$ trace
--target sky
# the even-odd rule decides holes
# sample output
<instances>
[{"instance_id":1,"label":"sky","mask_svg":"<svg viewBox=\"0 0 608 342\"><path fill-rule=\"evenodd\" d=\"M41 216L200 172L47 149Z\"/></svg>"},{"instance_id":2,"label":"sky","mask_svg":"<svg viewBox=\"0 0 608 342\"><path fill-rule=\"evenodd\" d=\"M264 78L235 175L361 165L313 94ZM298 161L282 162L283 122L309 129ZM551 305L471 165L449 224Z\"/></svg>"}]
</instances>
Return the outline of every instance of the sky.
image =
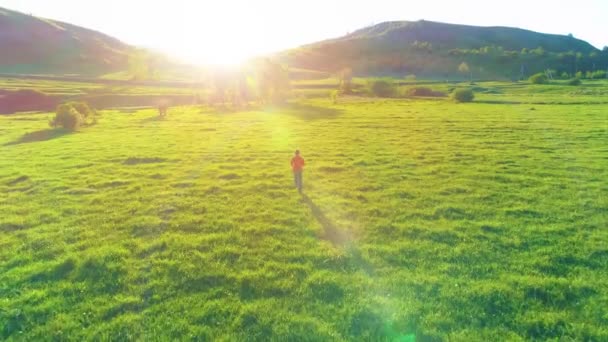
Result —
<instances>
[{"instance_id":1,"label":"sky","mask_svg":"<svg viewBox=\"0 0 608 342\"><path fill-rule=\"evenodd\" d=\"M255 56L278 51L325 39L341 36L360 28L390 20L424 20L483 26L511 26L547 33L572 34L577 38L585 40L600 49L608 44L608 0L547 1L543 0L506 0L500 1L444 0L381 0L367 1L345 0L216 0L154 0L0 0L1 7L94 29L110 35L130 44L158 50L191 63L234 64Z\"/></svg>"}]
</instances>

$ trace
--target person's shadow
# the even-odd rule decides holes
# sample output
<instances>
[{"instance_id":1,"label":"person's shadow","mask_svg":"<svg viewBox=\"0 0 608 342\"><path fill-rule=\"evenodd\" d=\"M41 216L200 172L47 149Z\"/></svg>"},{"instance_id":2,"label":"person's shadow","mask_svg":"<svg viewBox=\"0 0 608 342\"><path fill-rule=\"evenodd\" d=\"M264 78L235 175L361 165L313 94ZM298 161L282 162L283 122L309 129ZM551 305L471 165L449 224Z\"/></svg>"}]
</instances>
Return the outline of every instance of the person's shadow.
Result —
<instances>
[{"instance_id":1,"label":"person's shadow","mask_svg":"<svg viewBox=\"0 0 608 342\"><path fill-rule=\"evenodd\" d=\"M351 240L348 233L338 228L328 219L320 208L305 194L301 194L303 203L305 203L310 209L313 215L321 225L324 230L324 238L331 242L335 245L343 246L349 244Z\"/></svg>"},{"instance_id":2,"label":"person's shadow","mask_svg":"<svg viewBox=\"0 0 608 342\"><path fill-rule=\"evenodd\" d=\"M324 230L324 234L323 238L329 241L337 247L344 247L354 267L364 270L368 274L374 274L374 269L370 263L364 258L359 250L354 243L352 235L347 231L338 228L328 219L320 208L305 194L301 194L302 198L302 202L306 204L310 209L313 215L322 226Z\"/></svg>"}]
</instances>

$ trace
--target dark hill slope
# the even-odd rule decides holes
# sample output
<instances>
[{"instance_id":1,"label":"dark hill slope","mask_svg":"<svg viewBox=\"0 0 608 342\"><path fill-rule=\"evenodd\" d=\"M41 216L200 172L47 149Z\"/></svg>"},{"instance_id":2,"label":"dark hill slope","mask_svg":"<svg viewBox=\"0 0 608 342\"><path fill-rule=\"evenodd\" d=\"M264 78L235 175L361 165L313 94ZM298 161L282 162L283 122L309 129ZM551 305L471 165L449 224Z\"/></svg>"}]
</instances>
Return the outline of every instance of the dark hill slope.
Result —
<instances>
[{"instance_id":1,"label":"dark hill slope","mask_svg":"<svg viewBox=\"0 0 608 342\"><path fill-rule=\"evenodd\" d=\"M0 73L72 73L92 75L125 69L132 47L102 33L65 23L36 17L5 9L0 7Z\"/></svg>"},{"instance_id":2,"label":"dark hill slope","mask_svg":"<svg viewBox=\"0 0 608 342\"><path fill-rule=\"evenodd\" d=\"M438 47L445 48L460 48L469 49L487 46L500 46L507 50L535 49L540 46L550 52L566 52L571 50L579 52L589 53L597 50L593 46L584 41L568 36L541 33L517 28L501 27L484 27L450 24L426 21L410 22L402 21L400 22L387 22L353 32L339 40L360 39L375 39L380 40L387 44L410 44L416 41L423 42L428 42Z\"/></svg>"},{"instance_id":3,"label":"dark hill slope","mask_svg":"<svg viewBox=\"0 0 608 342\"><path fill-rule=\"evenodd\" d=\"M605 67L606 61L605 54L586 42L569 36L546 34L516 28L498 27L480 27L423 21L413 22L401 21L383 23L356 31L343 37L319 42L288 51L282 54L283 59L292 66L327 71L333 71L345 67L351 67L359 74L399 74L410 73L427 76L442 77L457 76L458 65L463 62L467 62L476 76L495 78L520 78L522 69L527 74L553 68L560 73L572 73Z\"/></svg>"}]
</instances>

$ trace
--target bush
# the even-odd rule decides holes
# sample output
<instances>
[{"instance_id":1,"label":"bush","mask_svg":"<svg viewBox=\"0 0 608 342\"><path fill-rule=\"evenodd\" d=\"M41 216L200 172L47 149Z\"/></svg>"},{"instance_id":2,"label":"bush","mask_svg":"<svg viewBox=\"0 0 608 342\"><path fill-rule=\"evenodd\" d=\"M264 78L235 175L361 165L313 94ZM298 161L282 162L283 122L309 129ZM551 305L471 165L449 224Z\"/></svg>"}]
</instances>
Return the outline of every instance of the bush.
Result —
<instances>
[{"instance_id":1,"label":"bush","mask_svg":"<svg viewBox=\"0 0 608 342\"><path fill-rule=\"evenodd\" d=\"M331 100L333 104L337 104L338 98L340 92L339 90L335 90L331 92L330 93L330 100Z\"/></svg>"},{"instance_id":2,"label":"bush","mask_svg":"<svg viewBox=\"0 0 608 342\"><path fill-rule=\"evenodd\" d=\"M54 118L49 124L53 127L62 127L67 130L74 131L78 130L82 125L91 125L96 123L96 112L89 107L85 102L68 102L58 106L56 110L56 114Z\"/></svg>"},{"instance_id":3,"label":"bush","mask_svg":"<svg viewBox=\"0 0 608 342\"><path fill-rule=\"evenodd\" d=\"M85 102L70 102L66 104L73 106L72 107L86 119L91 118L97 115L97 113L89 107L89 105Z\"/></svg>"},{"instance_id":4,"label":"bush","mask_svg":"<svg viewBox=\"0 0 608 342\"><path fill-rule=\"evenodd\" d=\"M467 88L463 88L459 89L456 89L452 94L452 98L457 102L461 103L468 102L472 102L474 99L474 94L472 90Z\"/></svg>"},{"instance_id":5,"label":"bush","mask_svg":"<svg viewBox=\"0 0 608 342\"><path fill-rule=\"evenodd\" d=\"M546 75L543 73L537 73L529 78L529 81L533 84L546 84L548 83L548 79Z\"/></svg>"},{"instance_id":6,"label":"bush","mask_svg":"<svg viewBox=\"0 0 608 342\"><path fill-rule=\"evenodd\" d=\"M579 78L574 78L570 80L569 80L567 84L572 86L576 86L581 85L582 82L581 81Z\"/></svg>"},{"instance_id":7,"label":"bush","mask_svg":"<svg viewBox=\"0 0 608 342\"><path fill-rule=\"evenodd\" d=\"M51 126L56 127L60 126L67 130L74 131L78 130L81 125L83 121L83 118L77 110L71 106L67 104L63 104L58 106L56 111L56 115L52 122L51 121Z\"/></svg>"},{"instance_id":8,"label":"bush","mask_svg":"<svg viewBox=\"0 0 608 342\"><path fill-rule=\"evenodd\" d=\"M606 71L602 70L598 70L592 73L592 78L595 79L601 79L606 78L607 74Z\"/></svg>"},{"instance_id":9,"label":"bush","mask_svg":"<svg viewBox=\"0 0 608 342\"><path fill-rule=\"evenodd\" d=\"M370 82L369 87L370 91L374 96L381 97L391 97L395 96L397 92L397 88L392 81L388 80L375 80Z\"/></svg>"}]
</instances>

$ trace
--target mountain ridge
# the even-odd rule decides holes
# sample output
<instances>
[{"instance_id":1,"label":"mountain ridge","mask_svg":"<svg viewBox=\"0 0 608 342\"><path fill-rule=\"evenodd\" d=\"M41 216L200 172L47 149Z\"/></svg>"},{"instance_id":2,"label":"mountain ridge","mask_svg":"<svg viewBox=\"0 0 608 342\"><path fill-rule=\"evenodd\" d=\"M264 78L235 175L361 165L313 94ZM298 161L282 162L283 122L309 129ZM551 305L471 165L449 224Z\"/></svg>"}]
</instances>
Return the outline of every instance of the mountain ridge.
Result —
<instances>
[{"instance_id":1,"label":"mountain ridge","mask_svg":"<svg viewBox=\"0 0 608 342\"><path fill-rule=\"evenodd\" d=\"M455 72L459 64L465 62L474 66L475 73L491 78L515 78L549 69L574 75L579 71L591 71L608 67L608 58L603 58L607 51L601 51L589 43L569 35L547 34L520 28L497 26L486 27L444 23L422 20L420 21L389 21L366 27L343 36L305 45L277 54L285 63L296 67L333 72L345 67L353 68L356 73L364 75L401 74L410 73L442 78Z\"/></svg>"},{"instance_id":2,"label":"mountain ridge","mask_svg":"<svg viewBox=\"0 0 608 342\"><path fill-rule=\"evenodd\" d=\"M134 48L118 39L94 30L59 21L37 17L0 7L0 46L9 46L9 49L0 49L0 72L7 73L72 73L93 75L126 69L128 62L128 57Z\"/></svg>"},{"instance_id":3,"label":"mountain ridge","mask_svg":"<svg viewBox=\"0 0 608 342\"><path fill-rule=\"evenodd\" d=\"M587 42L568 35L547 34L520 28L493 26L485 27L421 20L417 21L389 21L362 28L343 36L311 43L273 55L291 67L332 73L344 68L352 68L356 74L364 76L402 75L413 74L424 77L448 79L456 77L458 66L464 62L470 65L471 76L502 79L520 79L533 73L551 69L562 75L573 76L580 72L589 72L608 69L608 49L600 50ZM36 17L0 7L0 47L10 46L0 49L0 74L71 74L88 77L96 77L129 69L129 59L135 55L136 48L101 32L64 22ZM154 70L173 65L152 54L146 57Z\"/></svg>"},{"instance_id":4,"label":"mountain ridge","mask_svg":"<svg viewBox=\"0 0 608 342\"><path fill-rule=\"evenodd\" d=\"M583 40L574 37L570 35L565 35L550 33L545 33L522 28L505 26L480 26L461 24L447 23L425 20L417 21L388 21L362 28L339 38L359 38L363 36L371 37L370 33L374 33L376 37L396 30L414 28L420 28L425 30L441 28L445 31L451 30L451 36L463 33L461 32L457 33L453 30L465 30L470 31L483 30L489 33L496 34L499 32L507 32L523 34L546 38L550 37L558 41L575 43L579 48L589 52L599 50L591 44ZM549 50L558 52L567 51L573 46L567 43L565 48L564 45L555 45ZM524 48L535 48L544 43L539 39L532 41L528 39L529 44ZM417 40L422 40L429 37L421 37Z\"/></svg>"}]
</instances>

